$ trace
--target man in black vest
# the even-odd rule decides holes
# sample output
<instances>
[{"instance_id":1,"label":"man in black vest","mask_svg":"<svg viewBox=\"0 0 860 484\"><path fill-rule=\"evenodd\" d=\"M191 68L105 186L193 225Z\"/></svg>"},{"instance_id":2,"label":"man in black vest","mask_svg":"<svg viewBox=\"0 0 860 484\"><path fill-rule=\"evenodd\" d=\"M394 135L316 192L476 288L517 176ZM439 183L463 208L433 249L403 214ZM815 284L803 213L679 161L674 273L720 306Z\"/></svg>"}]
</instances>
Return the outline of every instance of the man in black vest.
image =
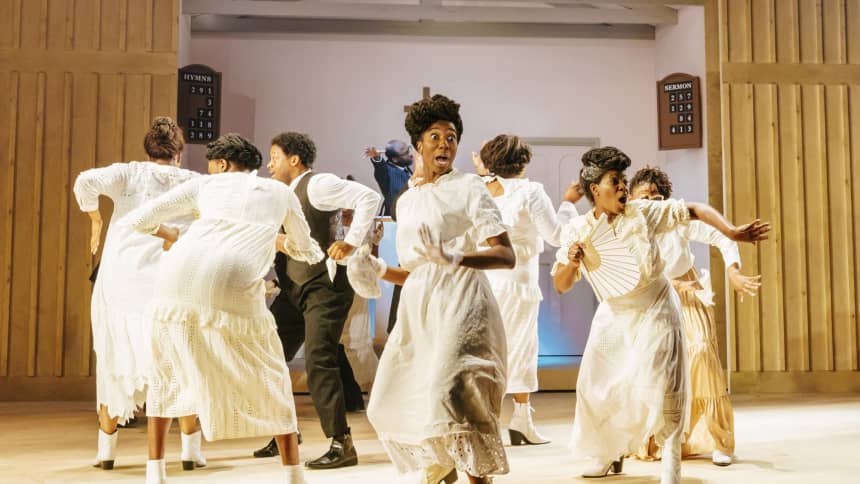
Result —
<instances>
[{"instance_id":1,"label":"man in black vest","mask_svg":"<svg viewBox=\"0 0 860 484\"><path fill-rule=\"evenodd\" d=\"M272 306L287 361L291 360L304 342L308 387L326 437L333 438L329 451L319 458L305 463L310 468L327 469L356 465L358 461L347 422L344 395L338 360L339 344L345 321L353 300L354 293L348 281L344 265L335 267L328 259L311 266L279 254L275 267L282 289ZM383 197L361 184L330 174L310 171L317 153L313 141L305 135L288 131L273 137L268 167L273 178L288 184L299 200L313 237L332 260L342 260L364 241L372 226ZM354 209L353 223L343 240L337 241L341 209Z\"/></svg>"}]
</instances>

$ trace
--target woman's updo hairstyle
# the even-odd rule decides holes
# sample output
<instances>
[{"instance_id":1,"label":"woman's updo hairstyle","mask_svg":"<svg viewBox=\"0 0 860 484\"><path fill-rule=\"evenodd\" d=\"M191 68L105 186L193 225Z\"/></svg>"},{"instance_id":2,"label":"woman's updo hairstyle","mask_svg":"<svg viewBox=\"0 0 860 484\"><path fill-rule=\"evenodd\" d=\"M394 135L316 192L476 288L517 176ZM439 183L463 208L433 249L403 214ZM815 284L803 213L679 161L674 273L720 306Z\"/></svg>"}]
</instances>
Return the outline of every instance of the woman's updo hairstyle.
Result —
<instances>
[{"instance_id":1,"label":"woman's updo hairstyle","mask_svg":"<svg viewBox=\"0 0 860 484\"><path fill-rule=\"evenodd\" d=\"M607 146L606 147L594 148L582 155L582 162L583 166L580 171L580 182L585 195L590 202L595 203L590 188L591 184L599 184L604 175L610 171L616 171L623 172L630 166L631 162L630 158L624 153L615 147Z\"/></svg>"}]
</instances>

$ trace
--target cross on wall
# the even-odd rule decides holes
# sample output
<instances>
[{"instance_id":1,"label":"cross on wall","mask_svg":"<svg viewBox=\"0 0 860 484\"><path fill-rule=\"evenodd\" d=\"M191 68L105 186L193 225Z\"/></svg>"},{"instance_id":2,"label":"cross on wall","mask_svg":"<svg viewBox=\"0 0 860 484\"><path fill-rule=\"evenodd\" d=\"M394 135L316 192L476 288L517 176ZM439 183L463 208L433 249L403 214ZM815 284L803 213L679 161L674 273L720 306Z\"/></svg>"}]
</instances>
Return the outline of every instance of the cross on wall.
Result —
<instances>
[{"instance_id":1,"label":"cross on wall","mask_svg":"<svg viewBox=\"0 0 860 484\"><path fill-rule=\"evenodd\" d=\"M424 86L422 89L422 99L429 99L431 98L430 93L430 87ZM405 105L404 108L404 112L408 113L411 109L411 105Z\"/></svg>"}]
</instances>

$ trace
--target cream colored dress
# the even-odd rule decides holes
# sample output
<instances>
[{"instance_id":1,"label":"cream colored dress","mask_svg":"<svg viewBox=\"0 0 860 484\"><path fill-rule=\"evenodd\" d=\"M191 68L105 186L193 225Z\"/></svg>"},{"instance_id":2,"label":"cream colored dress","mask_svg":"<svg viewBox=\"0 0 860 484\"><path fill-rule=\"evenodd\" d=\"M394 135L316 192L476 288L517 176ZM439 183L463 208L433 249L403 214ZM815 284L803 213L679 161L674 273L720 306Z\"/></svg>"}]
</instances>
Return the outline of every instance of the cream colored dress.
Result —
<instances>
[{"instance_id":1,"label":"cream colored dress","mask_svg":"<svg viewBox=\"0 0 860 484\"><path fill-rule=\"evenodd\" d=\"M498 419L505 390L507 352L503 322L485 272L461 266L454 268L430 263L412 249L420 245L419 226L426 222L448 248L466 253L475 251L486 239L506 232L499 211L480 177L454 170L431 183L409 189L399 199L396 244L399 263L410 273L403 287L394 331L390 335L381 358L368 409L368 417L394 464L400 472L414 471L436 464L452 467L472 475L503 474L508 472L508 464L500 436Z\"/></svg>"},{"instance_id":2,"label":"cream colored dress","mask_svg":"<svg viewBox=\"0 0 860 484\"><path fill-rule=\"evenodd\" d=\"M508 234L517 258L516 268L508 270L504 269L490 270L486 272L504 320L508 350L508 372L507 393L530 393L538 390L538 317L542 296L539 284L539 257L544 248L544 241L558 248L562 229L577 213L574 204L563 201L557 214L542 184L523 178L495 178L504 188L504 194L493 198L502 215L503 223L510 228Z\"/></svg>"},{"instance_id":3,"label":"cream colored dress","mask_svg":"<svg viewBox=\"0 0 860 484\"><path fill-rule=\"evenodd\" d=\"M290 257L311 263L319 261L324 256L318 244L312 239L297 198L285 184L248 173L235 172L201 177L177 188L129 214L126 221L143 233L153 232L161 222L182 214L199 213L200 217L162 259L159 266L153 309L152 345L154 362L147 402L148 416L177 417L198 413L204 435L209 440L287 434L298 430L290 378L273 316L265 304L265 277L274 258L276 237L280 227L284 228Z\"/></svg>"},{"instance_id":4,"label":"cream colored dress","mask_svg":"<svg viewBox=\"0 0 860 484\"><path fill-rule=\"evenodd\" d=\"M163 253L161 239L135 232L130 226L117 223L123 216L144 203L199 175L195 172L168 165L132 161L84 171L76 178L74 192L81 211L87 212L99 210L99 196L106 196L113 201L114 209L107 231L98 274L93 289L91 304L91 317L96 366L97 406L106 405L109 416L118 418L120 424L126 423L146 400L146 378L150 363L150 320L146 313L153 296L157 264ZM172 225L184 232L192 218L170 220Z\"/></svg>"},{"instance_id":5,"label":"cream colored dress","mask_svg":"<svg viewBox=\"0 0 860 484\"><path fill-rule=\"evenodd\" d=\"M709 452L716 449L729 456L734 454L734 431L732 406L728 395L725 374L720 361L713 310L713 295L708 274L699 274L694 266L695 261L690 245L691 241L707 244L718 248L727 267L741 262L737 244L709 225L699 221L692 221L687 225L662 235L659 241L661 254L666 261L665 274L669 279L697 282L702 288L695 292L683 292L679 294L683 319L691 389L689 437L686 444L685 453Z\"/></svg>"},{"instance_id":6,"label":"cream colored dress","mask_svg":"<svg viewBox=\"0 0 860 484\"><path fill-rule=\"evenodd\" d=\"M664 265L657 242L660 235L688 222L689 213L683 201L670 200L661 202L637 200L628 203L624 212L610 223L616 235L631 251L638 263L641 279L632 293L600 302L594 317L582 361L576 386L577 397L571 446L576 457L591 458L602 464L633 452L652 434L661 445L670 436L679 435L684 423L687 378L685 370L684 340L678 298L664 274ZM568 249L575 242L584 240L597 220L590 212L577 217L565 228L553 271L568 263Z\"/></svg>"}]
</instances>

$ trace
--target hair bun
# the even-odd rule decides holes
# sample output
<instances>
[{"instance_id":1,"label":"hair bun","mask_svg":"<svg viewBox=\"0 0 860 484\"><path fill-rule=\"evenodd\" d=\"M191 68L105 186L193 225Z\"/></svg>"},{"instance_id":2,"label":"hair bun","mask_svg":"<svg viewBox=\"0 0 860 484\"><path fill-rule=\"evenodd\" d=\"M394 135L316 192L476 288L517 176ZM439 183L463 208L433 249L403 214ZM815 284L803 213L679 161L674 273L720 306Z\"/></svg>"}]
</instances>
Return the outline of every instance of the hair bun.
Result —
<instances>
[{"instance_id":1,"label":"hair bun","mask_svg":"<svg viewBox=\"0 0 860 484\"><path fill-rule=\"evenodd\" d=\"M164 139L169 139L176 135L177 125L173 118L161 116L155 118L152 123L151 130L155 136Z\"/></svg>"}]
</instances>

